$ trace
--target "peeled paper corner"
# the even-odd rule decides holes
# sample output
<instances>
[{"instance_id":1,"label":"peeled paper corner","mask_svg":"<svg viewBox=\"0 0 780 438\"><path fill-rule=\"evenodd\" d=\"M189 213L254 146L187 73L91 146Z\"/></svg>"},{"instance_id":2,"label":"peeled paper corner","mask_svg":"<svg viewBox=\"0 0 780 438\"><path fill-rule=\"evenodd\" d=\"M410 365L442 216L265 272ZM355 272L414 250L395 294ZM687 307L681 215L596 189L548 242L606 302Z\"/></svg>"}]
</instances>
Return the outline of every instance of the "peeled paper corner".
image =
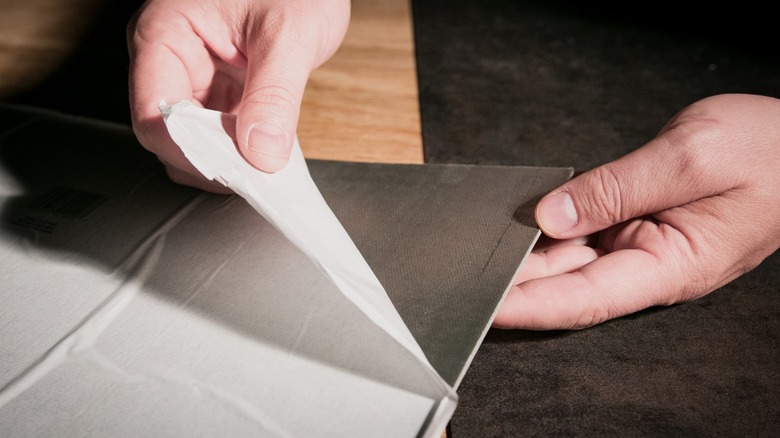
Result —
<instances>
[{"instance_id":1,"label":"peeled paper corner","mask_svg":"<svg viewBox=\"0 0 780 438\"><path fill-rule=\"evenodd\" d=\"M419 359L447 391L451 400L457 400L454 390L441 379L426 358L424 353L399 315L380 282L322 196L311 177L297 138L295 139L289 162L285 168L272 174L263 172L250 165L241 155L234 140L225 130L224 123L235 123L235 116L198 107L184 100L172 105L161 102L160 109L171 137L194 166L207 178L221 183L245 199L254 209L319 266L341 292L372 321ZM440 406L439 418L432 421L443 428L455 407Z\"/></svg>"}]
</instances>

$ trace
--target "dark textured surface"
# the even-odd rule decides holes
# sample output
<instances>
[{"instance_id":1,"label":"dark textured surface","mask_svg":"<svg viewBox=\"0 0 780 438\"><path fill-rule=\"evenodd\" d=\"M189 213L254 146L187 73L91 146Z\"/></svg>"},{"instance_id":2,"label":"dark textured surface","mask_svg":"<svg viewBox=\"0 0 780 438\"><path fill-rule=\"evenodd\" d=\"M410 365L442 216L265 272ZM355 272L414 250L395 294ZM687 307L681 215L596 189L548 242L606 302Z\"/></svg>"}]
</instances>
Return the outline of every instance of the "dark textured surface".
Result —
<instances>
[{"instance_id":1,"label":"dark textured surface","mask_svg":"<svg viewBox=\"0 0 780 438\"><path fill-rule=\"evenodd\" d=\"M131 124L128 97L128 72L129 60L126 41L126 26L133 13L143 4L143 0L111 1L94 2L93 6L80 11L86 18L88 25L83 35L61 65L39 83L26 87L18 93L5 98L2 102L26 105L55 110L70 114L127 124Z\"/></svg>"},{"instance_id":2,"label":"dark textured surface","mask_svg":"<svg viewBox=\"0 0 780 438\"><path fill-rule=\"evenodd\" d=\"M780 61L773 15L751 3L684 12L679 3L626 4L626 10L609 8L599 2L576 3L503 0L469 1L415 0L413 4L425 151L427 162L570 166L582 171L619 157L649 140L673 114L695 100L714 94L730 92L757 93L780 97ZM588 436L777 436L780 432L780 255L774 254L755 270L697 302L632 315L587 330L571 332L490 331L459 389L460 403L451 424L451 437Z\"/></svg>"},{"instance_id":3,"label":"dark textured surface","mask_svg":"<svg viewBox=\"0 0 780 438\"><path fill-rule=\"evenodd\" d=\"M773 28L751 23L738 11L719 12L734 15L733 23L709 10L686 15L676 8L660 9L638 8L631 12L600 7L598 2L581 6L576 3L503 0L470 1L418 0L413 3L424 143L427 162L492 163L590 168L620 156L648 141L674 113L696 100L716 93L739 92L780 95L780 63ZM753 18L762 17L759 10Z\"/></svg>"},{"instance_id":4,"label":"dark textured surface","mask_svg":"<svg viewBox=\"0 0 780 438\"><path fill-rule=\"evenodd\" d=\"M593 436L777 436L780 431L780 374L778 370L780 336L777 286L780 282L780 258L775 256L754 271L713 294L691 303L660 310L651 310L610 322L589 330L573 332L490 331L459 388L460 403L452 421L452 437Z\"/></svg>"}]
</instances>

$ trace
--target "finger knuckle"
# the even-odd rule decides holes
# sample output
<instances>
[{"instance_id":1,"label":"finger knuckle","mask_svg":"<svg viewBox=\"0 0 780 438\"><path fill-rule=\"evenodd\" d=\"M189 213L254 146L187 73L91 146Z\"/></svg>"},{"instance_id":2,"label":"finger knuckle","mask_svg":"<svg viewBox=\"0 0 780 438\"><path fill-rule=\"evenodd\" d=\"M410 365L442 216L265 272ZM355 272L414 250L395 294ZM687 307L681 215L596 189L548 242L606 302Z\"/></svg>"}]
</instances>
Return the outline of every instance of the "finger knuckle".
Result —
<instances>
[{"instance_id":1,"label":"finger knuckle","mask_svg":"<svg viewBox=\"0 0 780 438\"><path fill-rule=\"evenodd\" d=\"M259 39L265 46L270 47L281 45L289 45L302 44L308 41L316 41L311 23L315 23L318 21L309 19L308 15L311 13L302 2L288 2L286 7L270 9L260 16L251 16L250 27L254 37Z\"/></svg>"},{"instance_id":2,"label":"finger knuckle","mask_svg":"<svg viewBox=\"0 0 780 438\"><path fill-rule=\"evenodd\" d=\"M601 308L590 308L582 312L577 318L573 327L573 329L583 329L595 326L611 319L610 314L605 310Z\"/></svg>"},{"instance_id":3,"label":"finger knuckle","mask_svg":"<svg viewBox=\"0 0 780 438\"><path fill-rule=\"evenodd\" d=\"M581 200L579 207L580 213L591 218L598 218L602 221L613 223L618 223L625 219L623 212L623 195L620 181L612 169L606 166L602 166L594 170L591 174L591 182L592 190L587 192L585 198Z\"/></svg>"},{"instance_id":4,"label":"finger knuckle","mask_svg":"<svg viewBox=\"0 0 780 438\"><path fill-rule=\"evenodd\" d=\"M706 153L714 143L713 140L713 129L709 128L703 130L699 129L693 130L689 130L683 133L679 131L671 133L668 137L668 141L676 155L676 160L679 170L680 175L686 175L691 179L695 180L710 172L713 166L714 155L710 153Z\"/></svg>"},{"instance_id":5,"label":"finger knuckle","mask_svg":"<svg viewBox=\"0 0 780 438\"><path fill-rule=\"evenodd\" d=\"M298 100L289 89L281 85L272 84L263 86L250 91L244 98L244 105L251 105L261 109L265 116L281 117L285 117L289 114L296 114L299 104Z\"/></svg>"},{"instance_id":6,"label":"finger knuckle","mask_svg":"<svg viewBox=\"0 0 780 438\"><path fill-rule=\"evenodd\" d=\"M718 116L710 111L695 106L676 118L670 129L664 132L663 136L673 154L678 167L678 173L683 177L687 176L694 180L702 175L710 173L714 163L722 158L716 147L721 144L721 140L727 133L725 127Z\"/></svg>"},{"instance_id":7,"label":"finger knuckle","mask_svg":"<svg viewBox=\"0 0 780 438\"><path fill-rule=\"evenodd\" d=\"M170 165L165 165L166 173L169 179L173 182L180 185L191 185L192 177L180 170Z\"/></svg>"}]
</instances>

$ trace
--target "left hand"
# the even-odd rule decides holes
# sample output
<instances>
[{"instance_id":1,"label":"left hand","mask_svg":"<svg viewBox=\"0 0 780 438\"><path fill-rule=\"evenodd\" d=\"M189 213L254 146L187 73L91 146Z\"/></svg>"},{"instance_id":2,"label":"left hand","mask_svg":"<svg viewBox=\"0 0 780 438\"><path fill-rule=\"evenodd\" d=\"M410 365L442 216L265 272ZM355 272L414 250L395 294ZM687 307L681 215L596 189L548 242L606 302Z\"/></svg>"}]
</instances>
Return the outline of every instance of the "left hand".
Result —
<instances>
[{"instance_id":1,"label":"left hand","mask_svg":"<svg viewBox=\"0 0 780 438\"><path fill-rule=\"evenodd\" d=\"M206 179L196 170L169 136L160 114L159 103L162 98L171 104L186 98L199 106L236 115L236 124L226 129L234 130L240 152L251 165L264 172L275 172L286 166L294 141L304 89L310 73L336 52L346 32L350 16L350 1L346 0L148 0L128 25L128 46L130 58L129 89L133 129L140 143L159 158L174 182L222 193L230 191L220 184Z\"/></svg>"},{"instance_id":2,"label":"left hand","mask_svg":"<svg viewBox=\"0 0 780 438\"><path fill-rule=\"evenodd\" d=\"M549 247L536 249L527 260L494 321L494 327L540 330L584 328L650 307L690 301L705 295L753 269L780 246L780 100L768 97L736 94L710 97L690 105L668 122L655 139L624 157L576 177L543 198L537 206L536 219L544 234L555 239Z\"/></svg>"}]
</instances>

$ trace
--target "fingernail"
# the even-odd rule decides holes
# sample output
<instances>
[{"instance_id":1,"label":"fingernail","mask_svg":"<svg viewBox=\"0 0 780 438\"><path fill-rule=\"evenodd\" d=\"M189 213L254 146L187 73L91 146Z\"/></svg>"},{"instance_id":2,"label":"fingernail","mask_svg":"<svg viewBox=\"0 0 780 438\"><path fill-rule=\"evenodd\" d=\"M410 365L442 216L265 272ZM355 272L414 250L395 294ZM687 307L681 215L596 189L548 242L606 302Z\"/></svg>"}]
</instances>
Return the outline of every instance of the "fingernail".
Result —
<instances>
[{"instance_id":1,"label":"fingernail","mask_svg":"<svg viewBox=\"0 0 780 438\"><path fill-rule=\"evenodd\" d=\"M565 191L561 191L551 196L544 198L540 203L537 209L537 219L542 230L547 234L553 236L560 235L570 230L576 226L578 222L577 213L570 195Z\"/></svg>"},{"instance_id":2,"label":"fingernail","mask_svg":"<svg viewBox=\"0 0 780 438\"><path fill-rule=\"evenodd\" d=\"M286 162L289 155L288 138L286 133L277 125L266 123L262 123L252 127L249 134L247 144L247 150L256 160L252 160L255 165L259 166L263 170L271 171L283 167Z\"/></svg>"}]
</instances>

